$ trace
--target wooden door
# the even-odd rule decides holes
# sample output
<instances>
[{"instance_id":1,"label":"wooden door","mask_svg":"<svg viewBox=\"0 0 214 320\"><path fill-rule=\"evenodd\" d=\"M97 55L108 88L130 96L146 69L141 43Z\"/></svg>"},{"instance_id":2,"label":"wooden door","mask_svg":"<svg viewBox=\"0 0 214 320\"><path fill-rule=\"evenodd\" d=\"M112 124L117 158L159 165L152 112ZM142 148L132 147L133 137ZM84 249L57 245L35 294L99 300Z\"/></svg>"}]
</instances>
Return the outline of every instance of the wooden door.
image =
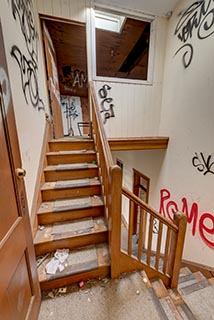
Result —
<instances>
[{"instance_id":1,"label":"wooden door","mask_svg":"<svg viewBox=\"0 0 214 320\"><path fill-rule=\"evenodd\" d=\"M21 162L16 129L12 102L4 49L1 25L0 23L0 147L0 245L0 319L5 320L20 320L27 319L31 320L36 319L39 311L41 297L36 266L35 256L26 198L22 170L18 171L21 166Z\"/></svg>"},{"instance_id":2,"label":"wooden door","mask_svg":"<svg viewBox=\"0 0 214 320\"><path fill-rule=\"evenodd\" d=\"M61 110L60 93L58 76L57 67L57 62L56 55L52 40L44 21L43 22L43 34L45 50L46 61L48 77L48 86L50 95L51 105L51 111L52 115L54 132L54 136L56 139L64 136L63 129L62 115Z\"/></svg>"},{"instance_id":3,"label":"wooden door","mask_svg":"<svg viewBox=\"0 0 214 320\"><path fill-rule=\"evenodd\" d=\"M150 179L146 176L140 172L134 169L133 170L134 176L133 189L133 193L142 200L147 203L148 203L149 193L149 189ZM133 230L133 234L136 234L137 232L138 214L138 206L136 205L134 205L134 217Z\"/></svg>"}]
</instances>

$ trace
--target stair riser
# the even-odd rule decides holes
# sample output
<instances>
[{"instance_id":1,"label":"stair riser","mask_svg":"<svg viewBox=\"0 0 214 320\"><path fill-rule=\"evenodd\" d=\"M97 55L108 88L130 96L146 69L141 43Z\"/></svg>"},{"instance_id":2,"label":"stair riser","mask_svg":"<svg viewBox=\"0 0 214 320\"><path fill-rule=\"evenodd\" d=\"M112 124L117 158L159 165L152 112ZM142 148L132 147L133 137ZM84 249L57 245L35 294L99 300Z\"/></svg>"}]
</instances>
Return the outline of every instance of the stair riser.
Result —
<instances>
[{"instance_id":1,"label":"stair riser","mask_svg":"<svg viewBox=\"0 0 214 320\"><path fill-rule=\"evenodd\" d=\"M104 214L104 207L102 206L97 206L99 207L94 207L86 209L67 211L63 212L47 213L38 215L38 223L41 225L46 225L58 222L63 222L78 219L90 217L94 217L103 216Z\"/></svg>"},{"instance_id":2,"label":"stair riser","mask_svg":"<svg viewBox=\"0 0 214 320\"><path fill-rule=\"evenodd\" d=\"M108 236L108 234L106 230L105 232L101 232L96 234L84 235L80 235L75 237L58 240L54 240L39 244L35 244L35 251L37 256L42 255L46 253L53 252L58 249L68 248L72 249L79 248L85 246L89 246L87 245L102 243L107 242Z\"/></svg>"},{"instance_id":3,"label":"stair riser","mask_svg":"<svg viewBox=\"0 0 214 320\"><path fill-rule=\"evenodd\" d=\"M51 142L49 143L50 151L63 151L80 150L90 150L94 149L94 145L93 141L82 141L84 142L74 141L69 142L65 141L67 142Z\"/></svg>"},{"instance_id":4,"label":"stair riser","mask_svg":"<svg viewBox=\"0 0 214 320\"><path fill-rule=\"evenodd\" d=\"M90 162L96 161L96 154L89 154L85 153L87 154L80 154L66 155L62 154L56 155L47 155L47 162L49 165L66 164L83 163L87 162L88 163L92 163Z\"/></svg>"},{"instance_id":5,"label":"stair riser","mask_svg":"<svg viewBox=\"0 0 214 320\"><path fill-rule=\"evenodd\" d=\"M81 187L76 188L66 189L59 189L43 190L42 193L42 197L43 201L50 201L64 199L77 198L87 196L100 195L101 193L101 186L99 185L95 186L92 186L80 188Z\"/></svg>"},{"instance_id":6,"label":"stair riser","mask_svg":"<svg viewBox=\"0 0 214 320\"><path fill-rule=\"evenodd\" d=\"M51 171L45 172L45 181L48 182L60 180L69 180L73 179L90 178L97 177L99 173L97 168L93 168L95 169L76 170L66 171Z\"/></svg>"},{"instance_id":7,"label":"stair riser","mask_svg":"<svg viewBox=\"0 0 214 320\"><path fill-rule=\"evenodd\" d=\"M43 291L66 286L70 285L74 283L77 283L81 281L85 281L89 279L102 278L110 274L110 267L108 266L102 266L95 270L90 271L61 278L49 281L40 282L40 286Z\"/></svg>"}]
</instances>

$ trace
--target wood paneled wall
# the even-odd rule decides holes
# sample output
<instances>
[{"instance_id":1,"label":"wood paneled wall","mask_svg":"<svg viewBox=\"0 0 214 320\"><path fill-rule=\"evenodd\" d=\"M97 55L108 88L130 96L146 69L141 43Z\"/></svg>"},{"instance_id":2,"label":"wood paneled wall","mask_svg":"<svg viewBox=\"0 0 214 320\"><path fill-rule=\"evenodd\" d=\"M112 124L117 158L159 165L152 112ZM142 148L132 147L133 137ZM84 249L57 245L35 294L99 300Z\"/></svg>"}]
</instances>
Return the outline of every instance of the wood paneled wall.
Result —
<instances>
[{"instance_id":1,"label":"wood paneled wall","mask_svg":"<svg viewBox=\"0 0 214 320\"><path fill-rule=\"evenodd\" d=\"M75 21L86 22L86 12L85 8L87 7L88 1L89 0L39 0L35 0L37 3L38 11L40 14L44 14L61 18L69 19Z\"/></svg>"},{"instance_id":2,"label":"wood paneled wall","mask_svg":"<svg viewBox=\"0 0 214 320\"><path fill-rule=\"evenodd\" d=\"M154 58L150 65L153 75L153 79L151 83L137 84L136 83L108 82L103 78L103 81L96 81L96 88L97 92L107 83L111 88L108 92L108 98L113 98L112 102L115 116L110 118L106 121L105 127L108 137L132 137L153 136L158 135L159 131L161 107L162 100L163 80L165 57L166 39L168 28L168 23L167 19L157 17L155 24L154 54ZM104 103L106 109L109 107L107 103ZM99 98L100 105L103 99ZM102 116L104 117L104 112L102 112Z\"/></svg>"}]
</instances>

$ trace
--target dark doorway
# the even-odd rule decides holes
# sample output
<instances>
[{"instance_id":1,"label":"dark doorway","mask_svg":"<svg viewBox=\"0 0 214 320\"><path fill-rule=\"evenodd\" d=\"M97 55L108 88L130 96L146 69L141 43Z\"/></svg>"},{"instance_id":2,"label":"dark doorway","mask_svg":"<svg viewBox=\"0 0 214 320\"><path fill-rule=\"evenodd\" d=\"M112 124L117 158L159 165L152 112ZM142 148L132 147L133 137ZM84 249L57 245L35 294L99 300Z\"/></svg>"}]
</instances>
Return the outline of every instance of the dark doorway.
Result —
<instances>
[{"instance_id":1,"label":"dark doorway","mask_svg":"<svg viewBox=\"0 0 214 320\"><path fill-rule=\"evenodd\" d=\"M150 180L147 176L137 170L133 168L133 193L142 200L147 203L148 203L149 198L149 194ZM139 209L137 205L135 205L134 208L134 219L133 230L133 234L135 234L137 233L138 221L138 211Z\"/></svg>"}]
</instances>

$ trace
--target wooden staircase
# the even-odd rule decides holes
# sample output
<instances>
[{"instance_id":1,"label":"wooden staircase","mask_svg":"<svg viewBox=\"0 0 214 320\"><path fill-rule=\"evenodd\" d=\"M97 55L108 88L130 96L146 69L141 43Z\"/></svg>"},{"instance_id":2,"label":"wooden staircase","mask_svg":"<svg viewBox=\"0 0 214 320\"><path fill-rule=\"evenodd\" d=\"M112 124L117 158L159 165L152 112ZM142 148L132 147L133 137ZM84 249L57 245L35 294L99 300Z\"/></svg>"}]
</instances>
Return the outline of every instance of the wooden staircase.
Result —
<instances>
[{"instance_id":1,"label":"wooden staircase","mask_svg":"<svg viewBox=\"0 0 214 320\"><path fill-rule=\"evenodd\" d=\"M110 264L108 250L108 233L106 223L104 216L104 206L102 196L102 191L93 140L89 139L62 139L49 141L49 151L46 155L47 161L47 165L44 169L44 183L41 187L41 192L42 202L37 214L38 222L39 226L34 241L35 250L37 258L38 270L41 289L44 290L63 286L86 279L104 276L109 274ZM68 249L69 255L64 263L61 272L59 268L52 274L47 273L47 265L51 260L56 262L56 252L61 253L63 249Z\"/></svg>"},{"instance_id":2,"label":"wooden staircase","mask_svg":"<svg viewBox=\"0 0 214 320\"><path fill-rule=\"evenodd\" d=\"M201 320L210 319L214 319L212 312L214 304L213 302L214 286L214 278L207 279L200 271L195 272L191 272L189 268L185 267L180 270L179 280L177 289L167 289L163 283L161 279L157 279L150 282L147 278L147 285L156 304L163 319L188 320L188 319L193 320L199 319Z\"/></svg>"}]
</instances>

